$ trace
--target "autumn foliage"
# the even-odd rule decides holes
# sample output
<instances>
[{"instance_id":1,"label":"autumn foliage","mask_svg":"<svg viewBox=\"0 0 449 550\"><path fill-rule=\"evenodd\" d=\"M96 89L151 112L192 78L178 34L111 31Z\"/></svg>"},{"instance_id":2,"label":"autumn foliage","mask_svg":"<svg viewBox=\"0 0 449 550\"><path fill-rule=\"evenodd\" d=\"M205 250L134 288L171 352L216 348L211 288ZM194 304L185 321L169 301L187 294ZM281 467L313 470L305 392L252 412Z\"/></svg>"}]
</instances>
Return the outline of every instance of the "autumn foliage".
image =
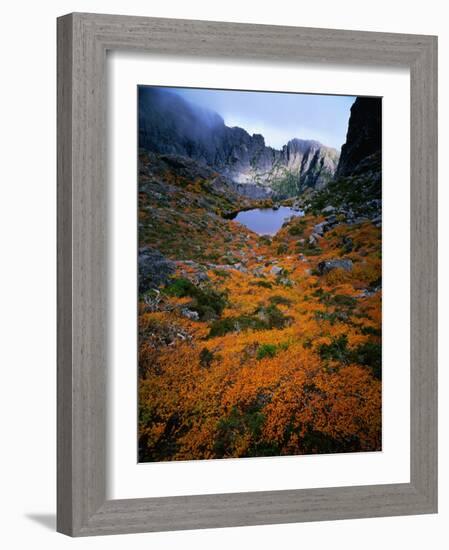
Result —
<instances>
[{"instance_id":1,"label":"autumn foliage","mask_svg":"<svg viewBox=\"0 0 449 550\"><path fill-rule=\"evenodd\" d=\"M181 460L381 450L381 293L378 289L381 276L381 230L370 222L349 225L342 222L322 237L316 246L308 245L312 228L325 218L311 214L290 221L273 238L261 237L239 224L223 217L214 198L206 206L198 199L207 195L207 181L177 181L175 175L166 173L162 179L168 189L166 194L141 193L139 207L140 245L154 247L176 263L176 272L167 283L139 297L139 461ZM322 275L318 269L319 262L338 257L351 259L353 270L334 269Z\"/></svg>"}]
</instances>

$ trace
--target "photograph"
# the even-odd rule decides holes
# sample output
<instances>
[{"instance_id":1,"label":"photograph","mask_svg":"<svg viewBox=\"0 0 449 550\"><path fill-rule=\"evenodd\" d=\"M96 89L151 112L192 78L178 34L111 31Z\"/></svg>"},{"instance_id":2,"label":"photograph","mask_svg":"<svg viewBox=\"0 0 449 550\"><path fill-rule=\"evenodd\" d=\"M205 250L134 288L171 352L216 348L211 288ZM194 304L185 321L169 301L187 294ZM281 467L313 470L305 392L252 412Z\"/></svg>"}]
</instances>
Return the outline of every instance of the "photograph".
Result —
<instances>
[{"instance_id":1,"label":"photograph","mask_svg":"<svg viewBox=\"0 0 449 550\"><path fill-rule=\"evenodd\" d=\"M138 142L138 389L138 463L153 462L367 452L382 451L382 97L259 91L168 87L139 85L137 89Z\"/></svg>"},{"instance_id":2,"label":"photograph","mask_svg":"<svg viewBox=\"0 0 449 550\"><path fill-rule=\"evenodd\" d=\"M173 550L264 550L302 545L318 550L380 550L399 540L406 550L442 549L449 525L449 477L444 470L449 454L447 390L449 349L438 337L438 320L449 330L449 262L443 257L449 218L444 212L449 185L438 185L438 173L449 145L449 129L444 125L449 89L449 42L445 4L432 0L419 9L383 0L369 7L353 0L313 4L228 1L117 2L52 0L42 3L9 2L3 6L1 120L3 134L2 181L2 362L6 378L2 385L2 538L5 549L84 550Z\"/></svg>"}]
</instances>

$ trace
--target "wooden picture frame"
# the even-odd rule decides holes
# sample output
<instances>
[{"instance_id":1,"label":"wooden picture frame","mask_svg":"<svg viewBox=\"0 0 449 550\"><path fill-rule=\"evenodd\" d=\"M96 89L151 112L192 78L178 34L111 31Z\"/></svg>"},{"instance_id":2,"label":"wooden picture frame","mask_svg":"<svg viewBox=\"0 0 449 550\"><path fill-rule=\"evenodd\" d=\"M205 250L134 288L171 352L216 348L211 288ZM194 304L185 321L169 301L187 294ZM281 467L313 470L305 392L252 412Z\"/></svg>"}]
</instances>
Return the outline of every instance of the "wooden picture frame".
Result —
<instances>
[{"instance_id":1,"label":"wooden picture frame","mask_svg":"<svg viewBox=\"0 0 449 550\"><path fill-rule=\"evenodd\" d=\"M437 37L429 36L318 29L75 13L58 18L58 479L57 530L63 533L76 536L237 526L429 513L437 512ZM108 49L202 57L368 64L410 68L411 78L411 295L411 478L410 483L118 500L106 500L106 384L107 362L107 275L106 94L106 53Z\"/></svg>"}]
</instances>

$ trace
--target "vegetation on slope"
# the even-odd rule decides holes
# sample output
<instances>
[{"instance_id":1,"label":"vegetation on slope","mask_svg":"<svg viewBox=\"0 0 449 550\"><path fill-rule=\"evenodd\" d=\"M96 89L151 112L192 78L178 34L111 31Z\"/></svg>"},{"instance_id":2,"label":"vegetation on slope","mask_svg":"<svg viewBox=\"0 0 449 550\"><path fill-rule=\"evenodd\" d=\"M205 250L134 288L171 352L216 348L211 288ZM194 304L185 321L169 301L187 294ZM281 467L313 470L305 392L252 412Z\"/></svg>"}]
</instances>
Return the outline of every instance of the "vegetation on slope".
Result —
<instances>
[{"instance_id":1,"label":"vegetation on slope","mask_svg":"<svg viewBox=\"0 0 449 550\"><path fill-rule=\"evenodd\" d=\"M305 217L292 219L273 237L261 237L224 216L228 213L260 204L218 190L216 176L210 173L196 174L158 157L145 154L141 157L139 196L139 247L156 249L175 265L174 272L164 283L141 292L139 306L139 461L154 461L380 450L381 446L381 296L379 290L381 275L381 229L369 219L348 223L343 215L319 237L313 237L319 224L327 221L321 210L331 202L327 191L316 194ZM335 207L357 209L357 196L350 205L349 178L332 191L332 200L342 199ZM334 267L336 259L347 260L348 268Z\"/></svg>"}]
</instances>

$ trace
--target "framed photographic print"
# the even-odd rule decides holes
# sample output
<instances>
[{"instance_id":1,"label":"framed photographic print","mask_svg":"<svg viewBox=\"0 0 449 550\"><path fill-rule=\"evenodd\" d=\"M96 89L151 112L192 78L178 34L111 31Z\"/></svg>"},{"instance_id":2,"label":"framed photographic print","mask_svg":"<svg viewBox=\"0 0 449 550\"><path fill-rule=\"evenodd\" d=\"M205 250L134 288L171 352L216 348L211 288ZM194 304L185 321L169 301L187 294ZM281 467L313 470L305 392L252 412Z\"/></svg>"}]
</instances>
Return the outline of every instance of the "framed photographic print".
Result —
<instances>
[{"instance_id":1,"label":"framed photographic print","mask_svg":"<svg viewBox=\"0 0 449 550\"><path fill-rule=\"evenodd\" d=\"M436 260L437 61L436 37L70 13L58 20L58 531L75 536L431 513L437 511Z\"/></svg>"}]
</instances>

